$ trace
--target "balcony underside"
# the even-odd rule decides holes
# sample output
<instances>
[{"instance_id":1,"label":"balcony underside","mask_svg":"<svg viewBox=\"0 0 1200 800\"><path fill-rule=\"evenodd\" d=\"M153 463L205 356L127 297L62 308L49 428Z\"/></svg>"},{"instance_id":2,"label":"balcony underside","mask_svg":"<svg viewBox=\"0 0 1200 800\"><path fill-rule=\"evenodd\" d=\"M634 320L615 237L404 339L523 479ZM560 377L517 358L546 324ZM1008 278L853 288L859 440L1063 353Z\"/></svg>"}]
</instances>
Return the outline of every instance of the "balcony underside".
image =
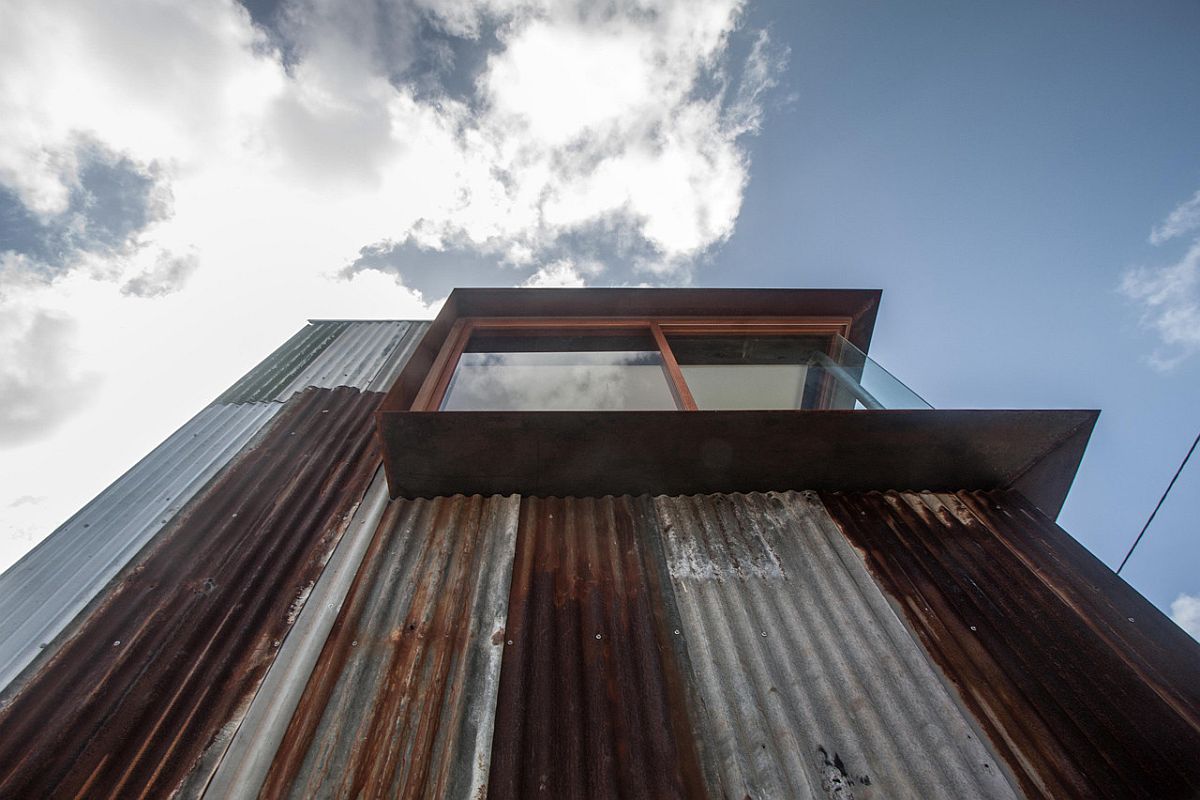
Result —
<instances>
[{"instance_id":1,"label":"balcony underside","mask_svg":"<svg viewBox=\"0 0 1200 800\"><path fill-rule=\"evenodd\" d=\"M807 489L832 491L1016 489L1051 518L1059 514L1099 412L1087 410L898 410L846 411L404 412L384 410L379 415L388 483L393 497L519 493L532 495L679 494Z\"/></svg>"}]
</instances>

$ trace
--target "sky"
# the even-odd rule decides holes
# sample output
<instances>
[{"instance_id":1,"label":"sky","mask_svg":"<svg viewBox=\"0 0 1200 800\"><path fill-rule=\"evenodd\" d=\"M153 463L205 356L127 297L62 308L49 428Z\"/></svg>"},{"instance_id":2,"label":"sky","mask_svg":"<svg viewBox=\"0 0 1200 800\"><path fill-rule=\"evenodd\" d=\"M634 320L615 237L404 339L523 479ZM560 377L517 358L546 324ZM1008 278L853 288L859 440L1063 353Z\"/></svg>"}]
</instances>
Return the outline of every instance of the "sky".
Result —
<instances>
[{"instance_id":1,"label":"sky","mask_svg":"<svg viewBox=\"0 0 1200 800\"><path fill-rule=\"evenodd\" d=\"M0 568L5 568L311 318L429 318L453 286L631 285L882 288L884 294L871 355L937 408L1096 408L1103 411L1059 524L1115 569L1200 429L1200 9L1194 2L1123 3L743 2L728 0L561 2L506 0L277 0L158 2L147 0L0 0L0 478ZM1194 635L1200 636L1200 463L1188 465L1122 576Z\"/></svg>"}]
</instances>

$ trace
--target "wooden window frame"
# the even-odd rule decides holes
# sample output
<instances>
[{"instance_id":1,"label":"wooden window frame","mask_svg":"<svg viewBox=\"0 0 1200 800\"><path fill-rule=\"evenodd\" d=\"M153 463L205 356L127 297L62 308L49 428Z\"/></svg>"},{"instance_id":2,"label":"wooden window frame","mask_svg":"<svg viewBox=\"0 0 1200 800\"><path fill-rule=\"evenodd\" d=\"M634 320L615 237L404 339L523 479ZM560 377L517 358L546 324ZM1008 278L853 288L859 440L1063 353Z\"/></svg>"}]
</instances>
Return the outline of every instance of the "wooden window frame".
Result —
<instances>
[{"instance_id":1,"label":"wooden window frame","mask_svg":"<svg viewBox=\"0 0 1200 800\"><path fill-rule=\"evenodd\" d=\"M825 335L849 338L851 319L847 317L700 317L662 316L658 317L462 317L454 322L411 407L411 411L439 411L455 370L473 333L480 330L523 330L551 332L585 329L598 330L640 330L650 333L659 349L669 386L680 411L699 411L667 339L668 335L800 335Z\"/></svg>"}]
</instances>

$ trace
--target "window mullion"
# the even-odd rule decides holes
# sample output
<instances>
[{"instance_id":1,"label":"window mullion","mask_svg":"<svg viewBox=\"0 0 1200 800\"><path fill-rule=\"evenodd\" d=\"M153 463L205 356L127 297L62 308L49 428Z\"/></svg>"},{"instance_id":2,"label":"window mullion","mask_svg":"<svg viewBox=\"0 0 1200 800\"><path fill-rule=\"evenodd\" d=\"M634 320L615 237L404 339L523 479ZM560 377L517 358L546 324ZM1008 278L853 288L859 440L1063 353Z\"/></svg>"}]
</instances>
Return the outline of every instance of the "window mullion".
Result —
<instances>
[{"instance_id":1,"label":"window mullion","mask_svg":"<svg viewBox=\"0 0 1200 800\"><path fill-rule=\"evenodd\" d=\"M694 411L698 410L697 406L673 353L658 323L651 321L650 328L653 336L658 346L663 360L664 368L670 383L675 399L683 411Z\"/></svg>"}]
</instances>

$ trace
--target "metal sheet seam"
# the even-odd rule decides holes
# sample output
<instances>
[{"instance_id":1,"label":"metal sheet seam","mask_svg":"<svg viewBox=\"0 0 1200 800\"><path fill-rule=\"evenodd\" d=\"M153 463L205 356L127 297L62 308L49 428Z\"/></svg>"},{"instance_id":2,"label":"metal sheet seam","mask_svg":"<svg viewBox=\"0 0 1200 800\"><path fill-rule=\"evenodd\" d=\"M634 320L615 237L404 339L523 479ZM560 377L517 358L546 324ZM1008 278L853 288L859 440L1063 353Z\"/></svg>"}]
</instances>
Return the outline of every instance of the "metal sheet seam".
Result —
<instances>
[{"instance_id":1,"label":"metal sheet seam","mask_svg":"<svg viewBox=\"0 0 1200 800\"><path fill-rule=\"evenodd\" d=\"M252 798L257 796L318 659L388 502L386 481L380 467L350 524L282 644L280 652L251 703L211 780L201 794L214 798Z\"/></svg>"}]
</instances>

